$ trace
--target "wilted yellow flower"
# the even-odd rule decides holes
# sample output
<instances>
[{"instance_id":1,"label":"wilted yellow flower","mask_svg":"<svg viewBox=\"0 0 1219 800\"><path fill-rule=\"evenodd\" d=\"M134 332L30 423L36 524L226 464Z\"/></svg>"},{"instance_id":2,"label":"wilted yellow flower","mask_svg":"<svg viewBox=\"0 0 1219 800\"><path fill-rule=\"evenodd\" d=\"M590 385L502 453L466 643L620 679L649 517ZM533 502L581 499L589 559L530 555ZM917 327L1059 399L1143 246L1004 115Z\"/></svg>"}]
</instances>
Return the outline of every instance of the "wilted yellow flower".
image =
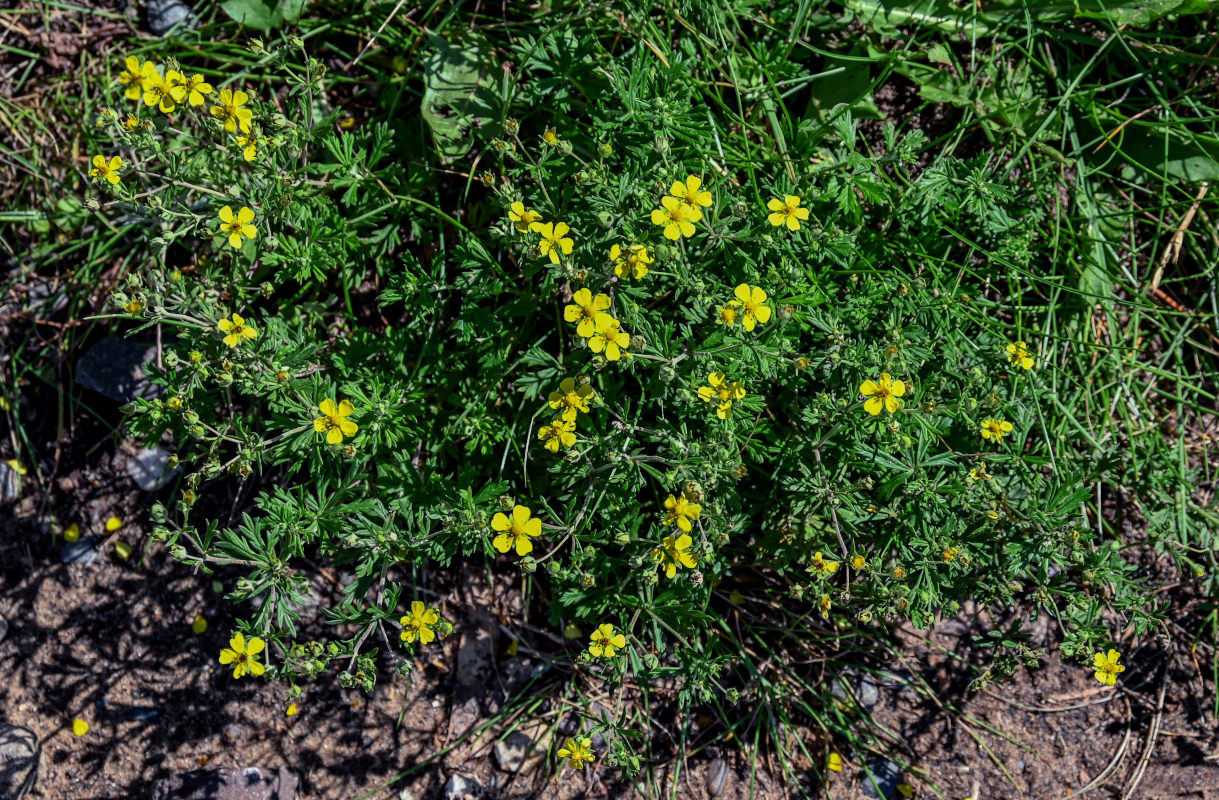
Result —
<instances>
[{"instance_id":1,"label":"wilted yellow flower","mask_svg":"<svg viewBox=\"0 0 1219 800\"><path fill-rule=\"evenodd\" d=\"M78 523L72 523L64 530L64 539L69 542L75 542L80 539L81 533Z\"/></svg>"},{"instance_id":2,"label":"wilted yellow flower","mask_svg":"<svg viewBox=\"0 0 1219 800\"><path fill-rule=\"evenodd\" d=\"M889 373L883 373L878 381L867 380L860 386L860 393L868 398L863 407L868 414L879 415L883 409L892 414L896 412L903 402L898 398L904 396L906 389L905 383L900 380L894 380Z\"/></svg>"},{"instance_id":3,"label":"wilted yellow flower","mask_svg":"<svg viewBox=\"0 0 1219 800\"><path fill-rule=\"evenodd\" d=\"M638 244L631 244L625 252L617 243L611 247L610 260L614 265L614 272L617 277L624 279L631 277L637 280L646 276L649 272L647 265L653 263L653 258L649 255L646 245Z\"/></svg>"},{"instance_id":4,"label":"wilted yellow flower","mask_svg":"<svg viewBox=\"0 0 1219 800\"><path fill-rule=\"evenodd\" d=\"M676 536L671 535L663 538L661 546L652 550L651 557L663 567L666 577L671 579L675 577L678 565L693 569L697 563L695 556L688 551L692 544L692 539L686 532Z\"/></svg>"},{"instance_id":5,"label":"wilted yellow flower","mask_svg":"<svg viewBox=\"0 0 1219 800\"><path fill-rule=\"evenodd\" d=\"M809 209L800 207L802 201L798 196L787 195L782 201L775 197L768 201L767 206L772 213L768 215L769 223L776 227L786 225L790 231L795 231L799 229L801 221L807 220L809 216Z\"/></svg>"},{"instance_id":6,"label":"wilted yellow flower","mask_svg":"<svg viewBox=\"0 0 1219 800\"><path fill-rule=\"evenodd\" d=\"M1116 675L1125 671L1125 666L1119 663L1121 656L1118 651L1111 649L1107 653L1097 652L1094 657L1094 677L1103 684L1113 686L1116 681Z\"/></svg>"},{"instance_id":7,"label":"wilted yellow flower","mask_svg":"<svg viewBox=\"0 0 1219 800\"><path fill-rule=\"evenodd\" d=\"M824 559L821 551L816 551L809 569L821 576L825 576L832 575L839 567L839 562Z\"/></svg>"},{"instance_id":8,"label":"wilted yellow flower","mask_svg":"<svg viewBox=\"0 0 1219 800\"><path fill-rule=\"evenodd\" d=\"M200 635L206 632L208 625L207 619L201 614L197 614L192 623L192 630L196 635Z\"/></svg>"},{"instance_id":9,"label":"wilted yellow flower","mask_svg":"<svg viewBox=\"0 0 1219 800\"><path fill-rule=\"evenodd\" d=\"M708 377L708 386L698 387L698 397L705 402L714 403L717 417L722 420L729 416L733 401L746 397L746 393L742 383L738 381L727 381L724 372L717 371L711 373Z\"/></svg>"},{"instance_id":10,"label":"wilted yellow flower","mask_svg":"<svg viewBox=\"0 0 1219 800\"><path fill-rule=\"evenodd\" d=\"M586 763L592 763L596 757L591 748L591 739L586 737L568 738L563 747L558 750L558 756L562 759L568 759L570 764L574 768L579 769Z\"/></svg>"},{"instance_id":11,"label":"wilted yellow flower","mask_svg":"<svg viewBox=\"0 0 1219 800\"><path fill-rule=\"evenodd\" d=\"M548 400L549 407L555 410L562 410L562 420L575 421L579 413L589 413L589 401L595 398L595 393L591 386L586 384L577 386L573 378L567 377L560 382L559 391L549 393Z\"/></svg>"}]
</instances>

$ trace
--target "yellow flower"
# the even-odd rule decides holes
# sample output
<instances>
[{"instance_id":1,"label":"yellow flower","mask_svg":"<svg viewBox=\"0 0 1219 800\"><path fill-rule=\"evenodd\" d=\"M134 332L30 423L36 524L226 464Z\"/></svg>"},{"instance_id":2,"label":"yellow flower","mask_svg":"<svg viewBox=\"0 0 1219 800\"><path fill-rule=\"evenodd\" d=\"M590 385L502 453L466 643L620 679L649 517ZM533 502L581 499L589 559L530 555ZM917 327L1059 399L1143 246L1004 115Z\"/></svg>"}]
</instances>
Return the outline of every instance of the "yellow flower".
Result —
<instances>
[{"instance_id":1,"label":"yellow flower","mask_svg":"<svg viewBox=\"0 0 1219 800\"><path fill-rule=\"evenodd\" d=\"M1010 433L1013 429L1012 423L1004 420L993 418L989 418L982 421L980 431L984 440L993 440L997 443L1002 443L1004 436Z\"/></svg>"},{"instance_id":2,"label":"yellow flower","mask_svg":"<svg viewBox=\"0 0 1219 800\"><path fill-rule=\"evenodd\" d=\"M689 175L684 184L679 181L673 183L670 190L670 194L681 202L692 208L712 206L712 196L709 191L701 190L701 180L698 176Z\"/></svg>"},{"instance_id":3,"label":"yellow flower","mask_svg":"<svg viewBox=\"0 0 1219 800\"><path fill-rule=\"evenodd\" d=\"M411 613L400 618L403 629L400 634L400 639L408 643L413 643L417 638L421 644L427 644L433 641L436 635L431 626L436 625L439 621L438 611L426 607L425 603L416 600L411 603Z\"/></svg>"},{"instance_id":4,"label":"yellow flower","mask_svg":"<svg viewBox=\"0 0 1219 800\"><path fill-rule=\"evenodd\" d=\"M535 210L527 210L522 201L516 201L511 204L508 215L510 220L514 224L517 231L523 233L529 232L534 224L541 222L541 213Z\"/></svg>"},{"instance_id":5,"label":"yellow flower","mask_svg":"<svg viewBox=\"0 0 1219 800\"><path fill-rule=\"evenodd\" d=\"M256 226L252 224L255 217L254 211L248 207L242 206L235 217L230 206L226 205L219 210L219 218L221 222L220 229L222 234L227 235L230 246L236 249L240 249L243 243L242 236L251 239L256 237Z\"/></svg>"},{"instance_id":6,"label":"yellow flower","mask_svg":"<svg viewBox=\"0 0 1219 800\"><path fill-rule=\"evenodd\" d=\"M728 304L720 307L717 316L716 322L727 327L733 327L741 319L741 312L738 306L735 302L729 302Z\"/></svg>"},{"instance_id":7,"label":"yellow flower","mask_svg":"<svg viewBox=\"0 0 1219 800\"><path fill-rule=\"evenodd\" d=\"M134 115L129 114L123 121L123 126L125 130L132 131L139 127L140 123L139 119Z\"/></svg>"},{"instance_id":8,"label":"yellow flower","mask_svg":"<svg viewBox=\"0 0 1219 800\"><path fill-rule=\"evenodd\" d=\"M695 224L701 220L701 213L696 207L683 203L672 197L666 196L661 199L662 209L654 209L651 213L652 224L664 227L664 236L671 240L676 241L683 236L688 238L693 236L695 232Z\"/></svg>"},{"instance_id":9,"label":"yellow flower","mask_svg":"<svg viewBox=\"0 0 1219 800\"><path fill-rule=\"evenodd\" d=\"M248 162L252 162L256 160L261 149L266 147L267 141L265 136L260 135L258 136L237 136L236 141L237 145L243 149L243 157Z\"/></svg>"},{"instance_id":10,"label":"yellow flower","mask_svg":"<svg viewBox=\"0 0 1219 800\"><path fill-rule=\"evenodd\" d=\"M851 564L852 568L858 571L863 571L866 567L866 558L862 555L856 555L852 557Z\"/></svg>"},{"instance_id":11,"label":"yellow flower","mask_svg":"<svg viewBox=\"0 0 1219 800\"><path fill-rule=\"evenodd\" d=\"M133 299L124 306L124 308L129 314L136 315L140 313L143 309L142 304L137 300Z\"/></svg>"},{"instance_id":12,"label":"yellow flower","mask_svg":"<svg viewBox=\"0 0 1219 800\"><path fill-rule=\"evenodd\" d=\"M666 511L664 515L662 525L676 525L680 530L689 533L692 529L692 521L700 519L701 513L701 505L691 502L684 490L679 498L669 494L664 504Z\"/></svg>"},{"instance_id":13,"label":"yellow flower","mask_svg":"<svg viewBox=\"0 0 1219 800\"><path fill-rule=\"evenodd\" d=\"M825 576L832 575L839 567L839 562L825 560L821 552L819 551L815 553L810 569L814 572L821 576Z\"/></svg>"},{"instance_id":14,"label":"yellow flower","mask_svg":"<svg viewBox=\"0 0 1219 800\"><path fill-rule=\"evenodd\" d=\"M542 256L549 256L550 261L556 265L560 264L560 250L563 255L568 255L572 252L574 241L569 237L563 236L570 230L568 225L564 222L548 223L533 222L530 227L532 231L540 235L539 248Z\"/></svg>"},{"instance_id":15,"label":"yellow flower","mask_svg":"<svg viewBox=\"0 0 1219 800\"><path fill-rule=\"evenodd\" d=\"M972 481L985 480L991 480L993 476L986 472L986 464L983 460L978 467L972 468L968 474L968 479Z\"/></svg>"},{"instance_id":16,"label":"yellow flower","mask_svg":"<svg viewBox=\"0 0 1219 800\"><path fill-rule=\"evenodd\" d=\"M623 634L614 632L613 624L602 624L591 636L591 642L588 648L589 653L594 657L612 658L618 650L625 648L626 640Z\"/></svg>"},{"instance_id":17,"label":"yellow flower","mask_svg":"<svg viewBox=\"0 0 1219 800\"><path fill-rule=\"evenodd\" d=\"M556 132L553 128L546 128L542 137L544 142L549 145L554 146L558 145L558 138Z\"/></svg>"},{"instance_id":18,"label":"yellow flower","mask_svg":"<svg viewBox=\"0 0 1219 800\"><path fill-rule=\"evenodd\" d=\"M218 330L226 334L223 339L224 343L230 347L236 347L242 339L251 340L257 338L258 334L256 329L245 321L240 315L233 313L231 319L220 319L217 323Z\"/></svg>"},{"instance_id":19,"label":"yellow flower","mask_svg":"<svg viewBox=\"0 0 1219 800\"><path fill-rule=\"evenodd\" d=\"M757 286L751 287L747 284L742 284L735 287L734 294L736 299L733 303L740 306L743 311L743 325L747 331L753 331L757 323L765 324L771 317L771 308L765 304L767 297L766 292Z\"/></svg>"},{"instance_id":20,"label":"yellow flower","mask_svg":"<svg viewBox=\"0 0 1219 800\"><path fill-rule=\"evenodd\" d=\"M1117 674L1125 671L1125 666L1118 663L1121 656L1118 651L1110 649L1107 654L1098 651L1094 657L1094 676L1100 683L1110 686L1115 684Z\"/></svg>"},{"instance_id":21,"label":"yellow flower","mask_svg":"<svg viewBox=\"0 0 1219 800\"><path fill-rule=\"evenodd\" d=\"M201 614L197 614L192 623L192 630L194 634L199 635L205 633L208 627L207 619Z\"/></svg>"},{"instance_id":22,"label":"yellow flower","mask_svg":"<svg viewBox=\"0 0 1219 800\"><path fill-rule=\"evenodd\" d=\"M586 338L592 337L596 331L596 317L605 316L604 312L611 307L612 301L608 295L601 293L594 296L588 288L581 288L574 293L571 304L566 305L564 309L564 319L568 322L577 322L577 335Z\"/></svg>"},{"instance_id":23,"label":"yellow flower","mask_svg":"<svg viewBox=\"0 0 1219 800\"><path fill-rule=\"evenodd\" d=\"M144 82L144 89L143 100L144 104L150 107L155 106L162 112L167 114L173 112L177 106L174 96L174 90L180 87L169 77L179 75L171 70L167 72L167 77L163 78L154 71Z\"/></svg>"},{"instance_id":24,"label":"yellow flower","mask_svg":"<svg viewBox=\"0 0 1219 800\"><path fill-rule=\"evenodd\" d=\"M110 516L105 523L105 530L108 532L114 532L120 529L122 525L122 520L116 516Z\"/></svg>"},{"instance_id":25,"label":"yellow flower","mask_svg":"<svg viewBox=\"0 0 1219 800\"><path fill-rule=\"evenodd\" d=\"M832 601L829 594L822 594L819 600L820 613L823 619L828 619L829 613L832 606Z\"/></svg>"},{"instance_id":26,"label":"yellow flower","mask_svg":"<svg viewBox=\"0 0 1219 800\"><path fill-rule=\"evenodd\" d=\"M740 381L727 382L724 372L717 371L711 373L708 377L708 386L699 387L698 396L702 401L716 404L716 414L719 419L726 419L730 413L733 401L745 397L746 393Z\"/></svg>"},{"instance_id":27,"label":"yellow flower","mask_svg":"<svg viewBox=\"0 0 1219 800\"><path fill-rule=\"evenodd\" d=\"M865 380L860 388L860 393L869 398L864 405L865 411L872 415L879 415L883 409L892 414L900 408L902 402L899 398L905 395L906 389L905 383L900 380L894 380L889 373L883 373L878 381Z\"/></svg>"},{"instance_id":28,"label":"yellow flower","mask_svg":"<svg viewBox=\"0 0 1219 800\"><path fill-rule=\"evenodd\" d=\"M1009 362L1019 366L1026 370L1031 370L1034 365L1034 357L1024 341L1018 341L1014 343L1009 343L1006 347Z\"/></svg>"},{"instance_id":29,"label":"yellow flower","mask_svg":"<svg viewBox=\"0 0 1219 800\"><path fill-rule=\"evenodd\" d=\"M949 563L955 560L961 549L954 547L944 548L942 552L942 558L945 562Z\"/></svg>"},{"instance_id":30,"label":"yellow flower","mask_svg":"<svg viewBox=\"0 0 1219 800\"><path fill-rule=\"evenodd\" d=\"M122 157L114 156L107 160L103 155L95 155L92 160L92 167L89 173L91 177L108 181L112 185L116 185L120 182L121 177L118 173L123 165Z\"/></svg>"},{"instance_id":31,"label":"yellow flower","mask_svg":"<svg viewBox=\"0 0 1219 800\"><path fill-rule=\"evenodd\" d=\"M326 439L329 444L336 445L341 444L344 437L350 438L354 436L358 430L358 425L347 418L354 413L354 406L349 400L343 400L337 406L333 399L327 398L321 401L318 408L322 415L314 419L313 424L315 432L326 433Z\"/></svg>"},{"instance_id":32,"label":"yellow flower","mask_svg":"<svg viewBox=\"0 0 1219 800\"><path fill-rule=\"evenodd\" d=\"M209 95L213 92L213 88L204 78L201 74L196 74L188 79L184 79L182 86L183 90L182 94L186 99L190 106L195 107L203 104L207 95Z\"/></svg>"},{"instance_id":33,"label":"yellow flower","mask_svg":"<svg viewBox=\"0 0 1219 800\"><path fill-rule=\"evenodd\" d=\"M682 533L676 536L671 535L664 537L661 545L652 551L651 558L663 566L666 577L671 579L675 577L678 565L688 568L694 568L697 563L695 556L688 551L692 544L692 539L687 533Z\"/></svg>"},{"instance_id":34,"label":"yellow flower","mask_svg":"<svg viewBox=\"0 0 1219 800\"><path fill-rule=\"evenodd\" d=\"M224 129L230 133L236 133L239 127L243 133L249 133L252 119L252 110L242 107L248 102L249 97L245 92L238 90L221 89L218 96L218 105L213 105L210 109L210 113L224 121Z\"/></svg>"},{"instance_id":35,"label":"yellow flower","mask_svg":"<svg viewBox=\"0 0 1219 800\"><path fill-rule=\"evenodd\" d=\"M543 426L539 429L538 438L545 441L545 447L552 452L557 452L562 448L568 448L574 445L576 441L575 428L575 422L561 417L552 421L549 425Z\"/></svg>"},{"instance_id":36,"label":"yellow flower","mask_svg":"<svg viewBox=\"0 0 1219 800\"><path fill-rule=\"evenodd\" d=\"M229 648L222 649L219 658L219 663L227 665L234 664L234 678L238 679L244 676L247 672L255 676L260 676L264 674L265 668L255 657L265 649L265 643L261 638L252 637L247 644L246 640L242 633L238 632L231 637Z\"/></svg>"},{"instance_id":37,"label":"yellow flower","mask_svg":"<svg viewBox=\"0 0 1219 800\"><path fill-rule=\"evenodd\" d=\"M531 538L541 535L542 524L540 519L531 517L530 509L520 505L514 505L511 520L503 513L494 514L491 524L492 529L500 532L493 540L493 545L500 553L506 553L514 547L519 556L525 556L533 550Z\"/></svg>"},{"instance_id":38,"label":"yellow flower","mask_svg":"<svg viewBox=\"0 0 1219 800\"><path fill-rule=\"evenodd\" d=\"M141 63L140 59L135 56L128 56L125 60L125 70L120 72L117 79L120 84L127 87L124 94L127 99L134 100L139 100L143 93L144 87L144 82L150 73L155 74L155 66L150 62ZM146 73L146 67L150 71Z\"/></svg>"},{"instance_id":39,"label":"yellow flower","mask_svg":"<svg viewBox=\"0 0 1219 800\"><path fill-rule=\"evenodd\" d=\"M614 273L621 279L632 277L637 280L645 277L648 273L647 265L653 263L653 259L649 254L645 245L639 244L631 244L626 252L617 243L611 247L610 259L614 266Z\"/></svg>"},{"instance_id":40,"label":"yellow flower","mask_svg":"<svg viewBox=\"0 0 1219 800\"><path fill-rule=\"evenodd\" d=\"M80 719L75 719L73 722L73 734L79 737L83 736L88 732L89 728L87 721Z\"/></svg>"},{"instance_id":41,"label":"yellow flower","mask_svg":"<svg viewBox=\"0 0 1219 800\"><path fill-rule=\"evenodd\" d=\"M620 321L607 314L601 313L594 320L595 332L588 340L589 348L595 353L604 353L607 361L616 361L620 359L623 350L629 347L630 341L630 336L620 330Z\"/></svg>"},{"instance_id":42,"label":"yellow flower","mask_svg":"<svg viewBox=\"0 0 1219 800\"><path fill-rule=\"evenodd\" d=\"M562 420L575 421L579 413L589 413L589 401L596 397L593 388L586 384L577 387L574 379L569 377L562 380L558 391L549 393L548 404L554 410L562 409Z\"/></svg>"},{"instance_id":43,"label":"yellow flower","mask_svg":"<svg viewBox=\"0 0 1219 800\"><path fill-rule=\"evenodd\" d=\"M800 207L801 200L798 196L788 195L782 201L775 197L768 201L767 206L772 213L768 215L768 221L775 227L786 225L791 232L800 229L800 222L809 219L809 209Z\"/></svg>"},{"instance_id":44,"label":"yellow flower","mask_svg":"<svg viewBox=\"0 0 1219 800\"><path fill-rule=\"evenodd\" d=\"M558 756L562 759L568 759L570 764L574 768L579 769L586 763L592 763L596 757L591 748L591 738L584 737L582 738L568 738L563 748L558 749Z\"/></svg>"}]
</instances>

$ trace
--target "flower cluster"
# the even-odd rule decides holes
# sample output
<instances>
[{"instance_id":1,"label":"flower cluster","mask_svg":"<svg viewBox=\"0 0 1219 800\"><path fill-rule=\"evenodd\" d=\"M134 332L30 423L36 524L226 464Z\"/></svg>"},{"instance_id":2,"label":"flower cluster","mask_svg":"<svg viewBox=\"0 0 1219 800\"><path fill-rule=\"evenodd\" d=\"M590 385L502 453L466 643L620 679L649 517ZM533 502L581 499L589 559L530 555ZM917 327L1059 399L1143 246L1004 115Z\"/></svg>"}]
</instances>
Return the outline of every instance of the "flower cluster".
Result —
<instances>
[{"instance_id":1,"label":"flower cluster","mask_svg":"<svg viewBox=\"0 0 1219 800\"><path fill-rule=\"evenodd\" d=\"M664 237L672 241L693 237L696 231L695 225L702 220L701 208L710 208L713 203L711 192L701 189L702 183L701 178L691 175L684 182L678 181L672 184L669 194L661 199L661 208L651 211L651 220L653 224L662 227Z\"/></svg>"},{"instance_id":2,"label":"flower cluster","mask_svg":"<svg viewBox=\"0 0 1219 800\"><path fill-rule=\"evenodd\" d=\"M554 452L571 447L576 441L576 421L580 413L589 414L589 403L596 400L595 391L586 383L577 384L575 379L569 377L561 380L558 391L549 393L548 404L551 409L559 412L559 416L546 425L539 428L539 439L543 441L546 449Z\"/></svg>"}]
</instances>

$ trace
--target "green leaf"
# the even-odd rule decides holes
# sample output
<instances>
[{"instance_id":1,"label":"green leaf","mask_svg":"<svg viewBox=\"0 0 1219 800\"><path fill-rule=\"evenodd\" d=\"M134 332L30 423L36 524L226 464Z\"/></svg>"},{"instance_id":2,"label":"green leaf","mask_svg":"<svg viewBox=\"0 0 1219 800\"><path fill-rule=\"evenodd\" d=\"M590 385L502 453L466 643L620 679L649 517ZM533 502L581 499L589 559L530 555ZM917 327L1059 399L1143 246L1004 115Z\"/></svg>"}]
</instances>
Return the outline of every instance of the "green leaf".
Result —
<instances>
[{"instance_id":1,"label":"green leaf","mask_svg":"<svg viewBox=\"0 0 1219 800\"><path fill-rule=\"evenodd\" d=\"M273 7L262 0L225 0L220 6L230 18L248 28L258 30L268 30L279 27L286 23L295 25L309 0L281 0Z\"/></svg>"},{"instance_id":2,"label":"green leaf","mask_svg":"<svg viewBox=\"0 0 1219 800\"><path fill-rule=\"evenodd\" d=\"M491 61L488 50L482 40L474 39L463 45L452 43L432 33L429 37L431 49L423 58L425 89L420 110L432 133L434 142L442 161L450 162L464 156L472 144L471 126L495 119L499 100L490 87L489 73Z\"/></svg>"}]
</instances>

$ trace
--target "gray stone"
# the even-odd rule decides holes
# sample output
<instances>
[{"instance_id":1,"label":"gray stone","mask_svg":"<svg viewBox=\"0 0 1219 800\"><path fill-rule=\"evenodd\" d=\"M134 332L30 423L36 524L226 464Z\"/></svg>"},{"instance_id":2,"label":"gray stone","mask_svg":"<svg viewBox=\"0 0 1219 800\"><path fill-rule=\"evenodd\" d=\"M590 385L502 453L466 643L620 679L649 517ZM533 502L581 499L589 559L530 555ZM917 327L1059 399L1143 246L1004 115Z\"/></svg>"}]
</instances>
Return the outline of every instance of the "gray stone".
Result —
<instances>
[{"instance_id":1,"label":"gray stone","mask_svg":"<svg viewBox=\"0 0 1219 800\"><path fill-rule=\"evenodd\" d=\"M409 788L403 788L398 794L398 800L416 800L415 796L413 791Z\"/></svg>"},{"instance_id":2,"label":"gray stone","mask_svg":"<svg viewBox=\"0 0 1219 800\"><path fill-rule=\"evenodd\" d=\"M37 736L31 729L0 722L0 800L21 800L36 782L40 755L40 744Z\"/></svg>"},{"instance_id":3,"label":"gray stone","mask_svg":"<svg viewBox=\"0 0 1219 800\"><path fill-rule=\"evenodd\" d=\"M722 758L717 758L709 765L706 775L706 784L708 793L713 796L717 796L723 793L730 770L727 761Z\"/></svg>"},{"instance_id":4,"label":"gray stone","mask_svg":"<svg viewBox=\"0 0 1219 800\"><path fill-rule=\"evenodd\" d=\"M19 499L21 495L23 482L21 473L7 461L0 461L0 505L11 503Z\"/></svg>"},{"instance_id":5,"label":"gray stone","mask_svg":"<svg viewBox=\"0 0 1219 800\"><path fill-rule=\"evenodd\" d=\"M126 403L138 397L153 397L160 392L160 387L151 386L143 370L145 364L156 360L156 347L146 342L133 341L119 336L108 336L99 341L81 356L77 363L76 382L119 403Z\"/></svg>"},{"instance_id":6,"label":"gray stone","mask_svg":"<svg viewBox=\"0 0 1219 800\"><path fill-rule=\"evenodd\" d=\"M531 773L541 764L548 749L548 726L539 721L534 721L512 731L494 744L493 754L499 768L505 772L527 774Z\"/></svg>"},{"instance_id":7,"label":"gray stone","mask_svg":"<svg viewBox=\"0 0 1219 800\"><path fill-rule=\"evenodd\" d=\"M901 768L894 762L881 758L877 758L867 763L867 769L861 777L862 788L864 795L875 800L893 800L897 795L897 787L900 780Z\"/></svg>"},{"instance_id":8,"label":"gray stone","mask_svg":"<svg viewBox=\"0 0 1219 800\"><path fill-rule=\"evenodd\" d=\"M197 28L199 24L198 19L189 6L179 0L149 0L147 7L147 18L150 31L157 36L164 36L177 26L180 32Z\"/></svg>"},{"instance_id":9,"label":"gray stone","mask_svg":"<svg viewBox=\"0 0 1219 800\"><path fill-rule=\"evenodd\" d=\"M444 800L476 800L482 797L482 789L480 785L474 778L454 773L445 784L443 794Z\"/></svg>"},{"instance_id":10,"label":"gray stone","mask_svg":"<svg viewBox=\"0 0 1219 800\"><path fill-rule=\"evenodd\" d=\"M87 539L82 539L75 542L67 542L61 551L60 562L66 564L90 564L98 560L99 555L94 544Z\"/></svg>"},{"instance_id":11,"label":"gray stone","mask_svg":"<svg viewBox=\"0 0 1219 800\"><path fill-rule=\"evenodd\" d=\"M8 631L8 623L4 617L0 616L0 641L3 641Z\"/></svg>"},{"instance_id":12,"label":"gray stone","mask_svg":"<svg viewBox=\"0 0 1219 800\"><path fill-rule=\"evenodd\" d=\"M176 471L168 468L170 452L158 444L152 448L142 447L136 448L132 446L125 464L125 470L143 491L154 491L161 488L172 478Z\"/></svg>"},{"instance_id":13,"label":"gray stone","mask_svg":"<svg viewBox=\"0 0 1219 800\"><path fill-rule=\"evenodd\" d=\"M217 767L190 771L158 780L152 786L150 800L294 800L296 794L298 781L292 770L283 767L275 769Z\"/></svg>"}]
</instances>

